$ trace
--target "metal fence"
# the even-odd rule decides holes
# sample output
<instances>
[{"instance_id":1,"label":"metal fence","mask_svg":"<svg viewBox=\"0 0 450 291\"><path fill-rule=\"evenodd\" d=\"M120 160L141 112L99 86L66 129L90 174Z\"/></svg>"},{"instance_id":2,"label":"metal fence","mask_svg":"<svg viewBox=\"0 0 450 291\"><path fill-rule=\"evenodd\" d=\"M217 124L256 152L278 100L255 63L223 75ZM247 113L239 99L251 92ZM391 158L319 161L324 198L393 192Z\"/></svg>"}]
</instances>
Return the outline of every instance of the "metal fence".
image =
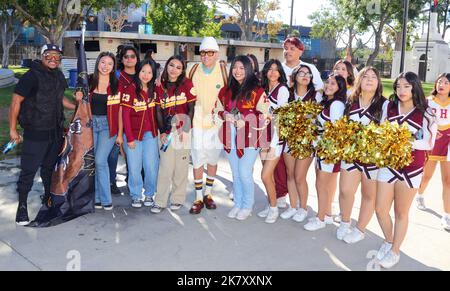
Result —
<instances>
[{"instance_id":1,"label":"metal fence","mask_svg":"<svg viewBox=\"0 0 450 291\"><path fill-rule=\"evenodd\" d=\"M28 45L14 45L10 48L9 53L9 64L12 65L20 65L22 64L22 60L27 59L35 59L39 57L40 53L40 47ZM0 47L0 55L3 55L3 50L1 46Z\"/></svg>"}]
</instances>

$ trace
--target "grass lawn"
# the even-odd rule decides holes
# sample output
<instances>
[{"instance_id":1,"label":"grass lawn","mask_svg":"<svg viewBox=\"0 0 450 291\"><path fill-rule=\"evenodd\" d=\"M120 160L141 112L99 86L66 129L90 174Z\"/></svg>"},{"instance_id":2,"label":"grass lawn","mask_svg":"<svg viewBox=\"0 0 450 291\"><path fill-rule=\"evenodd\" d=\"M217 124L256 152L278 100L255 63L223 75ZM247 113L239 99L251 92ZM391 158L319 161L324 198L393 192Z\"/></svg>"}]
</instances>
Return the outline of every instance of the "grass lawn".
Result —
<instances>
[{"instance_id":1,"label":"grass lawn","mask_svg":"<svg viewBox=\"0 0 450 291\"><path fill-rule=\"evenodd\" d=\"M393 85L394 79L384 79L382 80L383 86L384 96L387 98L391 96L393 93ZM430 96L432 91L434 88L434 84L432 83L422 83L425 94L426 97Z\"/></svg>"}]
</instances>

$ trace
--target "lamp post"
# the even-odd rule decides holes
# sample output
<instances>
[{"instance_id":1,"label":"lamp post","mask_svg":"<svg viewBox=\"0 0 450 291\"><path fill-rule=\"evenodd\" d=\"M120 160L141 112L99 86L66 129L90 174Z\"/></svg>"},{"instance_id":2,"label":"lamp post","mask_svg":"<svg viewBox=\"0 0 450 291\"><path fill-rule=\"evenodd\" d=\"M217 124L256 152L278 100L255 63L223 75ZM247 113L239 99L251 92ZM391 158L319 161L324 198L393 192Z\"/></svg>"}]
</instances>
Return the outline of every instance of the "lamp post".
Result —
<instances>
[{"instance_id":1,"label":"lamp post","mask_svg":"<svg viewBox=\"0 0 450 291\"><path fill-rule=\"evenodd\" d=\"M430 0L430 5L428 21L427 37L426 42L425 60L425 65L424 76L422 81L426 82L426 78L428 67L428 58L429 40L430 34L431 18L432 6L433 8L432 0Z\"/></svg>"},{"instance_id":2,"label":"lamp post","mask_svg":"<svg viewBox=\"0 0 450 291\"><path fill-rule=\"evenodd\" d=\"M292 34L293 28L293 12L294 4L294 0L292 0L291 4L291 8L290 23L290 34Z\"/></svg>"},{"instance_id":3,"label":"lamp post","mask_svg":"<svg viewBox=\"0 0 450 291\"><path fill-rule=\"evenodd\" d=\"M400 68L400 73L404 72L405 58L406 47L407 37L407 30L408 18L409 4L409 0L403 0L404 4L403 21L402 41L401 57Z\"/></svg>"}]
</instances>

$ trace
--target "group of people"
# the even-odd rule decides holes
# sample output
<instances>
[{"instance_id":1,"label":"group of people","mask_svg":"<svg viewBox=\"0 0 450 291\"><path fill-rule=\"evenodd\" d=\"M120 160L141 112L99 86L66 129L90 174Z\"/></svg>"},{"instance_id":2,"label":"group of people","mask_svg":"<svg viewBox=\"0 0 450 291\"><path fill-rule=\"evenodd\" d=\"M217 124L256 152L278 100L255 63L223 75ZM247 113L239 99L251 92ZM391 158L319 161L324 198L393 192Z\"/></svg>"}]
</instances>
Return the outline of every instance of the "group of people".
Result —
<instances>
[{"instance_id":1,"label":"group of people","mask_svg":"<svg viewBox=\"0 0 450 291\"><path fill-rule=\"evenodd\" d=\"M427 100L418 76L411 72L402 73L394 80L394 93L389 100L384 97L380 74L374 67L365 67L359 73L349 61L339 60L324 83L316 66L300 61L305 48L299 38L289 36L284 43L284 62L274 59L269 60L260 73L258 62L253 55L240 55L233 60L228 73L226 62L219 61L219 46L213 37L205 37L200 46L201 63L188 66L182 56L171 56L160 74L156 62L150 57L140 61L138 52L133 46L121 48L118 58L108 51L100 53L89 82L89 97L93 118L95 162L95 209L113 210L111 193L118 193L115 179L118 153L124 148L127 167L127 181L132 207L149 206L152 213L159 213L166 208L176 211L185 204L189 164L192 159L195 190L195 197L189 212L198 215L204 208L216 209L212 191L220 155L224 150L232 171L234 206L227 215L231 219L246 220L254 210L254 165L259 155L262 165L261 177L267 194L267 206L256 214L268 223L275 223L279 217L305 223L303 228L314 232L333 223L332 203L338 188L340 212L334 219L340 223L336 233L337 239L350 244L364 239L366 227L375 212L386 239L377 254L381 267L390 268L400 260L400 247L407 233L409 209L418 190L417 202L420 209L425 207L423 194L438 161L441 165L444 207L443 226L450 230L450 115L450 73L438 76L431 96ZM329 164L315 155L302 159L294 158L287 142L280 140L274 110L293 101L316 102L324 107L316 120L322 133L326 122L334 122L345 116L364 125L388 121L407 125L413 137L413 163L402 169L381 168L360 162ZM21 142L17 127L17 119L24 130L20 177L18 183L19 203L16 218L18 224L25 225L29 222L27 210L27 197L32 185L34 176L39 167L45 190L44 199L50 195L51 174L61 143L63 116L63 106L73 110L76 105L63 97L66 84L59 67L62 51L56 45L45 45L42 51L42 59L35 62L16 86L10 112L11 139ZM314 160L319 212L309 219L307 173ZM361 204L357 224L352 228L350 219L357 188L361 186ZM388 214L394 202L395 224ZM280 214L279 209L285 206L287 192L289 196L289 206ZM78 91L74 96L77 103L82 99L82 93Z\"/></svg>"}]
</instances>

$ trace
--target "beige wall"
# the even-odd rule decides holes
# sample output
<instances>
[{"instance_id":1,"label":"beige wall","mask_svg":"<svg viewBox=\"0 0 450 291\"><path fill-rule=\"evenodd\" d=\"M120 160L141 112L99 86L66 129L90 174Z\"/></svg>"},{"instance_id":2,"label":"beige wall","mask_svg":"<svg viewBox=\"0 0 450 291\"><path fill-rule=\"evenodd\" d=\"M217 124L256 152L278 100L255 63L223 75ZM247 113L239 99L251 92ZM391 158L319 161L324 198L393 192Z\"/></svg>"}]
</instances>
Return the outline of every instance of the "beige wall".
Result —
<instances>
[{"instance_id":1,"label":"beige wall","mask_svg":"<svg viewBox=\"0 0 450 291\"><path fill-rule=\"evenodd\" d=\"M153 55L153 59L162 65L164 65L167 59L174 55L175 49L175 43L171 42L160 41L156 41L152 43L156 43L157 47L157 53Z\"/></svg>"},{"instance_id":2,"label":"beige wall","mask_svg":"<svg viewBox=\"0 0 450 291\"><path fill-rule=\"evenodd\" d=\"M280 49L271 48L269 54L269 59L277 59L281 62L283 62L284 58L283 51L284 50L280 48Z\"/></svg>"},{"instance_id":3,"label":"beige wall","mask_svg":"<svg viewBox=\"0 0 450 291\"><path fill-rule=\"evenodd\" d=\"M244 55L251 54L255 55L258 60L259 63L262 64L264 63L264 56L265 48L261 48L243 47L236 47L236 56L240 55Z\"/></svg>"}]
</instances>

